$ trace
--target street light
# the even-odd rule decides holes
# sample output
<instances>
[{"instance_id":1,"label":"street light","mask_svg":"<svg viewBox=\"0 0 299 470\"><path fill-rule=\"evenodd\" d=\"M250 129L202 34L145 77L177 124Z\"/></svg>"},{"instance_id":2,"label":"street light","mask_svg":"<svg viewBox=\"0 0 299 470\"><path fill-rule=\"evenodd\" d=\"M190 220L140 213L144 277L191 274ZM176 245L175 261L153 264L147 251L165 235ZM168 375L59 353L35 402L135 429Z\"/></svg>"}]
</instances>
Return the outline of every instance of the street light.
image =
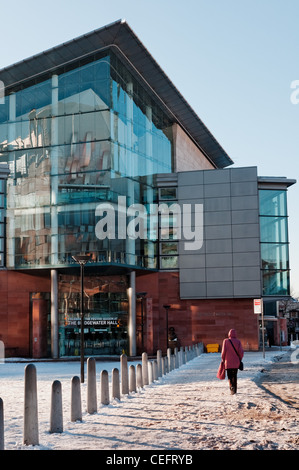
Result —
<instances>
[{"instance_id":1,"label":"street light","mask_svg":"<svg viewBox=\"0 0 299 470\"><path fill-rule=\"evenodd\" d=\"M136 294L137 296L137 297L141 299L141 334L142 352L144 349L144 300L147 294L147 292L141 292Z\"/></svg>"},{"instance_id":2,"label":"street light","mask_svg":"<svg viewBox=\"0 0 299 470\"><path fill-rule=\"evenodd\" d=\"M81 368L81 383L84 383L84 268L85 264L89 261L90 257L91 256L85 255L78 255L76 256L72 256L72 257L76 263L77 262L80 266L81 280L81 292L80 305L81 327L81 331L80 340L81 346L80 346Z\"/></svg>"},{"instance_id":3,"label":"street light","mask_svg":"<svg viewBox=\"0 0 299 470\"><path fill-rule=\"evenodd\" d=\"M165 307L166 313L166 352L167 350L169 345L168 336L168 310L169 310L171 306L169 305L163 305L164 309Z\"/></svg>"}]
</instances>

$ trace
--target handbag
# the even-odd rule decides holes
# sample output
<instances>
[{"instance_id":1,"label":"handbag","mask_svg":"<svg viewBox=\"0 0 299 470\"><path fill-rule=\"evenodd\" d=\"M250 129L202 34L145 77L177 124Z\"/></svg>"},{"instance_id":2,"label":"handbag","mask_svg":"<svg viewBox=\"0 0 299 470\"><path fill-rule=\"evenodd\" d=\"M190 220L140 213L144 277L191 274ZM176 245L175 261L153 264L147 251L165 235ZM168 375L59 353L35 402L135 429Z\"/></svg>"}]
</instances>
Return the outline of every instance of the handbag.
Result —
<instances>
[{"instance_id":1,"label":"handbag","mask_svg":"<svg viewBox=\"0 0 299 470\"><path fill-rule=\"evenodd\" d=\"M241 360L238 353L237 352L231 340L229 339L230 342L233 347L233 348L235 351L240 360L240 363L238 369L242 371L244 368L243 362Z\"/></svg>"},{"instance_id":2,"label":"handbag","mask_svg":"<svg viewBox=\"0 0 299 470\"><path fill-rule=\"evenodd\" d=\"M218 379L223 380L225 379L225 365L223 361L221 361L221 362L218 369L217 376Z\"/></svg>"}]
</instances>

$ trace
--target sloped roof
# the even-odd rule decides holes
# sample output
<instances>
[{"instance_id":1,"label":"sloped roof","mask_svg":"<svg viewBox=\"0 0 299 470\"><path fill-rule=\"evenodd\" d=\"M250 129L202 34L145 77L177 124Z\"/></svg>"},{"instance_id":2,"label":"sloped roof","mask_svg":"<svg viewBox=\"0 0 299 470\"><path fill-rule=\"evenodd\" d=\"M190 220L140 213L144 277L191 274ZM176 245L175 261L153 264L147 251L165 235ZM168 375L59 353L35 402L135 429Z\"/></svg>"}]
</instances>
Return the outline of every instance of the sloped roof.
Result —
<instances>
[{"instance_id":1,"label":"sloped roof","mask_svg":"<svg viewBox=\"0 0 299 470\"><path fill-rule=\"evenodd\" d=\"M174 121L180 125L216 168L223 168L234 163L201 120L154 59L129 26L124 20L119 20L108 25L50 49L22 61L0 70L0 78L3 82L7 90L13 89L23 83L59 69L65 65L92 54L112 48L118 55L123 57L138 76L146 82L151 91L167 110Z\"/></svg>"}]
</instances>

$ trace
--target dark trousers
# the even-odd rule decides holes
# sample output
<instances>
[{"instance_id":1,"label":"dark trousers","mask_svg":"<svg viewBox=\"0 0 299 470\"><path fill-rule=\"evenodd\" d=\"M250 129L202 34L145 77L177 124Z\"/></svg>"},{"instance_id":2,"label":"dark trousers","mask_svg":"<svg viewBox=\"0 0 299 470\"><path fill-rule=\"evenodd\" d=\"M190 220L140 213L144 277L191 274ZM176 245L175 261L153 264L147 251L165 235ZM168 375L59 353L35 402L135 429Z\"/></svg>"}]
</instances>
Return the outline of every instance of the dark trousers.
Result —
<instances>
[{"instance_id":1,"label":"dark trousers","mask_svg":"<svg viewBox=\"0 0 299 470\"><path fill-rule=\"evenodd\" d=\"M235 394L237 391L237 375L238 369L227 369L227 375L229 382L230 389L232 394Z\"/></svg>"}]
</instances>

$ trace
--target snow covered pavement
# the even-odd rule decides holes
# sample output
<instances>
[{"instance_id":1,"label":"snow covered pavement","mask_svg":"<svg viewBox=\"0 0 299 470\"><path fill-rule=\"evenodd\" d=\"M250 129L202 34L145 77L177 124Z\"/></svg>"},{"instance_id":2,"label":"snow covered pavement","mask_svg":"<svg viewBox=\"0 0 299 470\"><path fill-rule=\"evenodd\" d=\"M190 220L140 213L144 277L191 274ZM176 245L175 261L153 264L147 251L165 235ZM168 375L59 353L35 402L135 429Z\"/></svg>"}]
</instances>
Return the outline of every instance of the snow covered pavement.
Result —
<instances>
[{"instance_id":1,"label":"snow covered pavement","mask_svg":"<svg viewBox=\"0 0 299 470\"><path fill-rule=\"evenodd\" d=\"M266 352L266 358L259 352L246 352L244 358L244 371L238 373L238 394L230 395L227 379L222 382L216 378L220 357L219 353L203 354L165 375L160 379L136 392L121 397L120 401L112 399L109 405L98 405L97 414L86 413L86 383L81 385L83 422L70 422L71 378L80 373L80 362L36 362L38 396L39 444L34 450L134 450L172 451L177 450L289 450L298 449L299 440L298 431L298 398L291 399L298 391L299 364L294 365L292 378L283 382L284 398L279 395L278 382L269 385L270 367L274 358L287 353L275 350ZM24 370L26 363L7 362L0 365L0 395L4 404L5 450L33 450L32 446L23 446ZM60 380L62 387L64 428L61 434L49 434L51 390L53 380ZM110 378L112 369L120 366L119 362L96 362L98 391L100 397L100 370L108 370ZM260 382L267 373L268 382Z\"/></svg>"}]
</instances>

